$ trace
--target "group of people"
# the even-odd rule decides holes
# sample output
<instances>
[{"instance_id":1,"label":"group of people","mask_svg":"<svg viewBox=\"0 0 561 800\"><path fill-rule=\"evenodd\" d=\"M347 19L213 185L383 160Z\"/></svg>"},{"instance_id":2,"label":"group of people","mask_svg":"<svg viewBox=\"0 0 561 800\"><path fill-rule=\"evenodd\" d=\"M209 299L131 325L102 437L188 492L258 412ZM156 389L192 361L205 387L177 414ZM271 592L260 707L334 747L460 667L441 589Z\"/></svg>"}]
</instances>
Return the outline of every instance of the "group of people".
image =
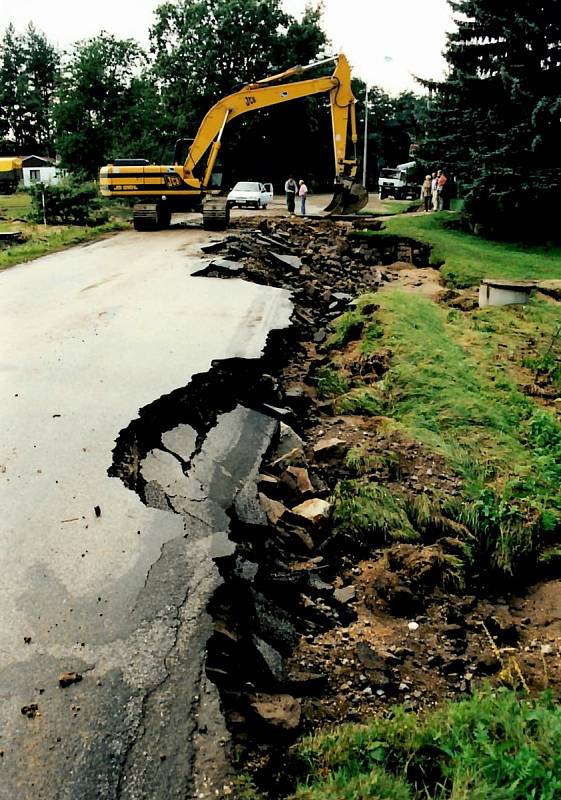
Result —
<instances>
[{"instance_id":1,"label":"group of people","mask_svg":"<svg viewBox=\"0 0 561 800\"><path fill-rule=\"evenodd\" d=\"M306 201L308 190L304 180L300 179L297 184L293 176L289 176L285 184L286 203L289 214L294 217L295 211L296 196L300 197L300 212L303 217L306 212Z\"/></svg>"},{"instance_id":2,"label":"group of people","mask_svg":"<svg viewBox=\"0 0 561 800\"><path fill-rule=\"evenodd\" d=\"M424 201L424 208L426 212L443 210L446 206L445 199L447 177L443 170L439 170L431 175L427 174L422 185L421 197Z\"/></svg>"}]
</instances>

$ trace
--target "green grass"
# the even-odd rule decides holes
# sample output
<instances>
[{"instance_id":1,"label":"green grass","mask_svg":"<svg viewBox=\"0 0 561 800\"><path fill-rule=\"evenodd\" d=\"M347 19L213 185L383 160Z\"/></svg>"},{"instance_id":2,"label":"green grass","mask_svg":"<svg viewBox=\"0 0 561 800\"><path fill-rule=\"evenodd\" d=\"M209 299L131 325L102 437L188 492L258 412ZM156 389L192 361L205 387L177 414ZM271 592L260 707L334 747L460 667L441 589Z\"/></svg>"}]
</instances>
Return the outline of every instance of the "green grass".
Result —
<instances>
[{"instance_id":1,"label":"green grass","mask_svg":"<svg viewBox=\"0 0 561 800\"><path fill-rule=\"evenodd\" d=\"M31 223L26 219L31 209L31 199L29 193L21 191L11 195L0 195L0 231L21 231L25 238L24 243L7 248L0 249L0 269L13 266L65 248L90 241L112 232L128 229L127 221L132 215L130 208L108 203L107 207L112 218L106 223L92 227L72 226L47 226Z\"/></svg>"},{"instance_id":2,"label":"green grass","mask_svg":"<svg viewBox=\"0 0 561 800\"><path fill-rule=\"evenodd\" d=\"M553 415L537 405L519 390L509 371L497 357L497 340L488 331L474 330L469 317L458 317L450 324L446 311L423 297L395 291L381 294L379 318L386 332L384 342L393 352L393 364L383 380L388 414L399 421L411 435L443 455L465 480L465 495L455 512L456 519L470 529L493 567L510 574L528 566L543 550L556 545L561 522L561 428ZM495 309L479 316L493 323ZM543 320L544 309L538 305L535 315ZM504 310L498 310L496 317L504 320Z\"/></svg>"},{"instance_id":3,"label":"green grass","mask_svg":"<svg viewBox=\"0 0 561 800\"><path fill-rule=\"evenodd\" d=\"M396 541L417 541L421 538L411 524L407 514L405 499L380 484L362 480L351 480L339 482L333 497L333 519L335 536L340 532L350 535L372 548Z\"/></svg>"},{"instance_id":4,"label":"green grass","mask_svg":"<svg viewBox=\"0 0 561 800\"><path fill-rule=\"evenodd\" d=\"M46 227L34 225L27 225L22 229L29 238L25 243L0 250L0 269L13 266L65 248L93 240L106 234L129 228L126 224L120 221L114 220L99 226L91 227L65 226Z\"/></svg>"},{"instance_id":5,"label":"green grass","mask_svg":"<svg viewBox=\"0 0 561 800\"><path fill-rule=\"evenodd\" d=\"M441 273L448 286L460 288L477 285L483 277L520 280L529 279L538 280L561 279L561 247L533 247L508 243L491 241L446 226L452 220L457 219L457 214L442 212L420 216L407 216L399 215L387 220L382 232L369 231L359 232L361 236L378 237L389 234L406 236L432 245L431 261L436 264L443 264Z\"/></svg>"},{"instance_id":6,"label":"green grass","mask_svg":"<svg viewBox=\"0 0 561 800\"><path fill-rule=\"evenodd\" d=\"M9 230L15 226L8 224L15 219L25 219L31 208L31 200L30 195L26 192L18 192L10 195L0 195L0 229L5 230Z\"/></svg>"},{"instance_id":7,"label":"green grass","mask_svg":"<svg viewBox=\"0 0 561 800\"><path fill-rule=\"evenodd\" d=\"M537 300L524 307L483 309L468 315L441 307L422 296L390 289L376 295L377 310L370 295L360 299L356 310L338 318L331 341L333 364L338 363L334 343L343 348L350 330L360 330L363 337L346 352L359 359L381 346L392 352L390 368L381 380L353 387L339 376L330 393L336 413L388 416L407 435L445 458L451 471L463 478L463 494L430 511L434 523L424 526L410 514L405 530L428 535L440 526L446 535L457 535L471 547L481 567L511 576L558 551L561 538L561 428L555 416L519 389L516 370L522 368L521 347L533 343L539 363L559 357L557 338L560 319L556 305ZM340 523L361 534L370 526L379 531L372 518L385 515L380 507L378 486L370 492L361 485L357 499L344 495ZM381 533L388 540L388 528Z\"/></svg>"},{"instance_id":8,"label":"green grass","mask_svg":"<svg viewBox=\"0 0 561 800\"><path fill-rule=\"evenodd\" d=\"M298 753L303 762L305 775L291 800L366 800L505 800L554 800L561 796L561 712L548 695L532 702L504 689L493 691L487 688L460 702L451 702L422 719L397 708L390 719L375 719L368 725L348 725L307 738L299 744Z\"/></svg>"}]
</instances>

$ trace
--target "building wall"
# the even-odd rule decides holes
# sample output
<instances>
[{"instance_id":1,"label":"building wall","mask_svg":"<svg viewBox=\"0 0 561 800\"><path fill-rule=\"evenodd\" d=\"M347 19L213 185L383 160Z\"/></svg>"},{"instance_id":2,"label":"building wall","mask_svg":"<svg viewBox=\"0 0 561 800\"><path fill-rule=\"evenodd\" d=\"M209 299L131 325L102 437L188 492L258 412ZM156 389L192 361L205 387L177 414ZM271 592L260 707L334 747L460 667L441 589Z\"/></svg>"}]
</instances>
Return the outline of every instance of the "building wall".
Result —
<instances>
[{"instance_id":1,"label":"building wall","mask_svg":"<svg viewBox=\"0 0 561 800\"><path fill-rule=\"evenodd\" d=\"M40 182L46 184L54 184L58 183L61 177L56 166L43 166L39 167L23 167L23 174L24 186L29 187L31 184Z\"/></svg>"}]
</instances>

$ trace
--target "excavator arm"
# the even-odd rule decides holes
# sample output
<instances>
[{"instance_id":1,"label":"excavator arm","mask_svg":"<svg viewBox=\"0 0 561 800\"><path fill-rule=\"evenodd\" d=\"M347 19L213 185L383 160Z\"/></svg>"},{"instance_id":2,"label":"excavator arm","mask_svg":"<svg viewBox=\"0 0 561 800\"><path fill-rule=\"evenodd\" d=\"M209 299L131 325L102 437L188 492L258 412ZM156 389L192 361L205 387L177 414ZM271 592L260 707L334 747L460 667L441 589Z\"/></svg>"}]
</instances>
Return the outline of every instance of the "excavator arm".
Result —
<instances>
[{"instance_id":1,"label":"excavator arm","mask_svg":"<svg viewBox=\"0 0 561 800\"><path fill-rule=\"evenodd\" d=\"M280 82L319 65L315 64L304 67L295 67L282 73L248 85L219 101L212 107L203 120L187 155L184 166L184 178L190 183L196 183L194 171L210 148L202 185L204 189L208 186L220 147L222 135L226 124L242 114L255 111L297 99L321 93L329 93L332 119L333 143L336 181L345 175L354 179L357 169L356 157L346 161L347 134L349 119L351 123L351 139L354 146L357 141L355 102L352 92L350 67L343 53L338 57L320 62L336 61L336 66L332 75L294 82Z\"/></svg>"}]
</instances>

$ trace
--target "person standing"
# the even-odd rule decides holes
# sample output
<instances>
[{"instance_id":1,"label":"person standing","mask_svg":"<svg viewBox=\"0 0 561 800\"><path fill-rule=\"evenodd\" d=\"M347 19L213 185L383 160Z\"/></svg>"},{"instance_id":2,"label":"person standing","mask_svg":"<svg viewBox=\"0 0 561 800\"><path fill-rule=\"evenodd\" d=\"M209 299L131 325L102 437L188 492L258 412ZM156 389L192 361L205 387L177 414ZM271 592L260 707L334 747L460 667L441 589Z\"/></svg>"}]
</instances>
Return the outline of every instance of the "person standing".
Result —
<instances>
[{"instance_id":1,"label":"person standing","mask_svg":"<svg viewBox=\"0 0 561 800\"><path fill-rule=\"evenodd\" d=\"M300 198L301 204L301 214L303 217L306 213L306 198L308 193L308 189L304 181L301 179L299 182L298 194Z\"/></svg>"},{"instance_id":2,"label":"person standing","mask_svg":"<svg viewBox=\"0 0 561 800\"><path fill-rule=\"evenodd\" d=\"M295 200L296 194L298 187L295 180L291 174L285 184L286 204L289 212L292 217L295 211Z\"/></svg>"},{"instance_id":3,"label":"person standing","mask_svg":"<svg viewBox=\"0 0 561 800\"><path fill-rule=\"evenodd\" d=\"M424 208L425 212L429 212L431 208L432 200L432 182L431 175L427 174L422 185L421 193L421 197L424 202Z\"/></svg>"},{"instance_id":4,"label":"person standing","mask_svg":"<svg viewBox=\"0 0 561 800\"><path fill-rule=\"evenodd\" d=\"M432 175L431 190L432 188L432 207L433 211L438 211L438 176L436 172L433 172Z\"/></svg>"},{"instance_id":5,"label":"person standing","mask_svg":"<svg viewBox=\"0 0 561 800\"><path fill-rule=\"evenodd\" d=\"M444 210L445 204L445 198L447 177L443 171L440 171L438 179L438 211Z\"/></svg>"}]
</instances>

